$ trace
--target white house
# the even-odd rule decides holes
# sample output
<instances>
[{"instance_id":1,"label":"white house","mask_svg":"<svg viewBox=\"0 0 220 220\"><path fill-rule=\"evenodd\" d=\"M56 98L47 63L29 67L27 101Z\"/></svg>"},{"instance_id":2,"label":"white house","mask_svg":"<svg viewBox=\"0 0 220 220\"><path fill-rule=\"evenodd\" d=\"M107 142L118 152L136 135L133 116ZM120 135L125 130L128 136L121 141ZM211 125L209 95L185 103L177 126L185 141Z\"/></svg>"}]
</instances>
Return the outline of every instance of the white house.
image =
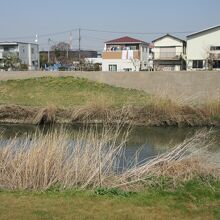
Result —
<instances>
[{"instance_id":1,"label":"white house","mask_svg":"<svg viewBox=\"0 0 220 220\"><path fill-rule=\"evenodd\" d=\"M127 37L124 37L109 41L105 43L104 51L102 55L102 70L105 71L113 71L117 72L124 71L134 71L147 70L152 67L150 65L149 44L143 41L129 37L125 36Z\"/></svg>"},{"instance_id":2,"label":"white house","mask_svg":"<svg viewBox=\"0 0 220 220\"><path fill-rule=\"evenodd\" d=\"M0 60L3 59L4 56L7 56L7 54L12 53L16 54L18 56L22 63L27 65L29 70L35 70L39 68L39 48L38 44L29 43L19 42L0 42Z\"/></svg>"},{"instance_id":3,"label":"white house","mask_svg":"<svg viewBox=\"0 0 220 220\"><path fill-rule=\"evenodd\" d=\"M218 26L213 27L188 35L187 38L187 69L190 70L200 70L213 69L220 70L220 25Z\"/></svg>"},{"instance_id":4,"label":"white house","mask_svg":"<svg viewBox=\"0 0 220 220\"><path fill-rule=\"evenodd\" d=\"M184 70L186 65L185 63L186 57L186 42L183 40L173 36L169 34L168 34L152 41L153 45L153 47L152 51L154 55L154 60L153 58L154 66L154 70L161 71L177 71Z\"/></svg>"}]
</instances>

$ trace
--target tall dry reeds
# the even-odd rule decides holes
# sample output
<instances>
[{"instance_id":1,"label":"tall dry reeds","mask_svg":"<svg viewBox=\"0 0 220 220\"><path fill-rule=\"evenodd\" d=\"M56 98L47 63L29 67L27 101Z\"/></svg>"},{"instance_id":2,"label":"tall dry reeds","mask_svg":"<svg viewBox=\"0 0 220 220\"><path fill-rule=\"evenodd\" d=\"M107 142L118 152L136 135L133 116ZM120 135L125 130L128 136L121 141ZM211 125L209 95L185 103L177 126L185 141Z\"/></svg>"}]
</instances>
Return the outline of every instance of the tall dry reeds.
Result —
<instances>
[{"instance_id":1,"label":"tall dry reeds","mask_svg":"<svg viewBox=\"0 0 220 220\"><path fill-rule=\"evenodd\" d=\"M176 146L169 151L154 158L148 161L144 162L140 165L128 170L121 175L121 184L117 185L117 187L125 186L135 186L135 184L140 183L147 185L156 184L154 183L162 177L169 178L173 186L177 185L179 183L188 181L198 177L206 177L210 175L215 178L220 178L220 167L215 165L210 158L214 155L210 151L211 146L212 148L214 142L211 131L201 130L191 137L186 139L184 142ZM153 176L153 182L151 181Z\"/></svg>"},{"instance_id":2,"label":"tall dry reeds","mask_svg":"<svg viewBox=\"0 0 220 220\"><path fill-rule=\"evenodd\" d=\"M16 137L7 141L2 141L0 151L0 189L21 190L46 190L52 187L57 187L60 189L66 189L77 188L84 189L88 188L93 189L99 187L119 187L126 188L135 187L141 184L148 185L152 183L151 177L157 177L166 176L172 178L174 182L189 180L197 176L204 176L211 174L219 177L218 169L208 164L207 155L209 154L204 154L204 150L211 145L209 137L209 132L199 132L193 137L186 140L181 144L175 147L170 151L155 158L138 163L136 158L129 163L134 165L123 169L118 165L122 164L123 157L123 152L129 132L122 132L122 126L119 125L115 127L104 127L101 132L97 132L96 128L88 128L84 130L72 140L64 130L60 132L56 131L50 132L44 135L35 135L20 139Z\"/></svg>"},{"instance_id":3,"label":"tall dry reeds","mask_svg":"<svg viewBox=\"0 0 220 220\"><path fill-rule=\"evenodd\" d=\"M102 186L102 183L111 179L115 174L118 164L121 152L127 138L128 133L123 133L124 137L120 137L121 141L118 143L119 136L122 132L122 126L117 126L115 127L106 127L102 129L101 133L96 131L97 128L84 130L72 140L64 130L59 132L56 130L43 135L44 134L29 136L22 139L15 138L3 143L0 149L0 188L13 189L22 189L45 190L51 187L59 187L63 189L76 187L85 188Z\"/></svg>"}]
</instances>

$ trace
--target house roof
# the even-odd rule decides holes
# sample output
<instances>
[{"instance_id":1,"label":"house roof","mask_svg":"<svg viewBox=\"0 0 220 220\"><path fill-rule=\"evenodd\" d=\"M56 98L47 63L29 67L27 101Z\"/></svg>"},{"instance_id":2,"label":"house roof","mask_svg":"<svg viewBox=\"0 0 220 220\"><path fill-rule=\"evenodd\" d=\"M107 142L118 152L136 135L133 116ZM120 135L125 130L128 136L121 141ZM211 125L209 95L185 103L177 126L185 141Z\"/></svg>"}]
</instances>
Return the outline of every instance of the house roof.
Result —
<instances>
[{"instance_id":1,"label":"house roof","mask_svg":"<svg viewBox=\"0 0 220 220\"><path fill-rule=\"evenodd\" d=\"M220 29L220 25L216 25L218 26L215 26L202 30L198 32L193 33L187 36L187 38L193 37L197 35L202 34L206 32L214 31L215 30Z\"/></svg>"},{"instance_id":2,"label":"house roof","mask_svg":"<svg viewBox=\"0 0 220 220\"><path fill-rule=\"evenodd\" d=\"M126 36L124 37L123 37L112 40L105 42L105 43L109 44L113 44L118 43L116 44L121 43L143 43L147 44L147 42L144 42L144 41L133 38Z\"/></svg>"},{"instance_id":3,"label":"house roof","mask_svg":"<svg viewBox=\"0 0 220 220\"><path fill-rule=\"evenodd\" d=\"M10 41L11 42L7 41L3 41L5 42L0 42L0 45L12 45L25 44L30 44L37 45L39 44L33 43L22 42Z\"/></svg>"},{"instance_id":4,"label":"house roof","mask_svg":"<svg viewBox=\"0 0 220 220\"><path fill-rule=\"evenodd\" d=\"M179 38L169 34L165 34L167 35L164 35L152 41L153 43L162 39L166 37L169 37L181 42L185 43L187 42Z\"/></svg>"}]
</instances>

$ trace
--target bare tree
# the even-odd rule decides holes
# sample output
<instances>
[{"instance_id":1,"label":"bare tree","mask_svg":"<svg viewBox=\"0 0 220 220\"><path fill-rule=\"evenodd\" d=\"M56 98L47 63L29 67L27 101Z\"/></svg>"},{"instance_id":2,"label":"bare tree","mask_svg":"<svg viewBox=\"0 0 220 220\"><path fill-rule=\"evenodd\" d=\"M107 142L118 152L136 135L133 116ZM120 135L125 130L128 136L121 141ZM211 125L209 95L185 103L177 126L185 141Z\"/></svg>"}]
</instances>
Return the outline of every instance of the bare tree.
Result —
<instances>
[{"instance_id":1,"label":"bare tree","mask_svg":"<svg viewBox=\"0 0 220 220\"><path fill-rule=\"evenodd\" d=\"M69 51L70 49L70 45L68 43L64 42L60 42L52 46L51 47L51 51Z\"/></svg>"},{"instance_id":2,"label":"bare tree","mask_svg":"<svg viewBox=\"0 0 220 220\"><path fill-rule=\"evenodd\" d=\"M72 62L71 61L69 58L70 45L68 43L64 42L60 42L52 46L51 47L50 51L54 51L55 57L55 62L59 62L63 64L67 64Z\"/></svg>"}]
</instances>

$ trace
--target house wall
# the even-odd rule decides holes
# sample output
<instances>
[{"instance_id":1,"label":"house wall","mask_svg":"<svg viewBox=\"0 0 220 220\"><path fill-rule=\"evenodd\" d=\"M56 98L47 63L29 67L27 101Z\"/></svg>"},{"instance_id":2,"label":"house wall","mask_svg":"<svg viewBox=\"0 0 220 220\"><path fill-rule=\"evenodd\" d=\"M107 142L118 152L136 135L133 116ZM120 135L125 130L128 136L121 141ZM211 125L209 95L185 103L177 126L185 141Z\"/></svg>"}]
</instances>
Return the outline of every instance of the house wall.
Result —
<instances>
[{"instance_id":1,"label":"house wall","mask_svg":"<svg viewBox=\"0 0 220 220\"><path fill-rule=\"evenodd\" d=\"M29 65L29 53L28 44L24 44L20 43L18 45L19 57L20 61L21 59L22 64L26 64Z\"/></svg>"},{"instance_id":2,"label":"house wall","mask_svg":"<svg viewBox=\"0 0 220 220\"><path fill-rule=\"evenodd\" d=\"M31 70L35 70L39 68L39 46L35 44L30 44L28 45L29 49L29 69Z\"/></svg>"},{"instance_id":3,"label":"house wall","mask_svg":"<svg viewBox=\"0 0 220 220\"><path fill-rule=\"evenodd\" d=\"M27 44L20 43L18 44L19 56L20 60L21 58L22 63L28 65L28 69L30 70L34 70L38 69L39 65L39 48L37 44Z\"/></svg>"},{"instance_id":4,"label":"house wall","mask_svg":"<svg viewBox=\"0 0 220 220\"><path fill-rule=\"evenodd\" d=\"M142 70L146 70L150 68L150 58L153 58L151 57L150 56L149 51L149 47L146 45L142 45L140 48L140 54L141 68Z\"/></svg>"},{"instance_id":5,"label":"house wall","mask_svg":"<svg viewBox=\"0 0 220 220\"><path fill-rule=\"evenodd\" d=\"M208 57L208 55L211 46L220 46L220 29L217 30L213 30L209 31L190 37L188 37L187 42L187 68L188 70L192 70L193 60L203 60L204 67L202 68L205 69L208 67L205 65L205 61Z\"/></svg>"},{"instance_id":6,"label":"house wall","mask_svg":"<svg viewBox=\"0 0 220 220\"><path fill-rule=\"evenodd\" d=\"M183 42L181 42L175 39L168 36L163 38L162 39L155 42L154 41L154 46L153 50L154 54L154 59L160 59L160 55L161 49L160 47L176 47L176 54L179 55L183 53L184 51L183 46Z\"/></svg>"},{"instance_id":7,"label":"house wall","mask_svg":"<svg viewBox=\"0 0 220 220\"><path fill-rule=\"evenodd\" d=\"M111 59L103 59L102 62L102 71L106 72L109 71L109 65L117 65L117 70L118 72L122 72L126 71L123 69L127 68L125 69L131 69L131 71L139 71L140 67L140 61L133 61L136 63L134 63L130 60Z\"/></svg>"}]
</instances>

